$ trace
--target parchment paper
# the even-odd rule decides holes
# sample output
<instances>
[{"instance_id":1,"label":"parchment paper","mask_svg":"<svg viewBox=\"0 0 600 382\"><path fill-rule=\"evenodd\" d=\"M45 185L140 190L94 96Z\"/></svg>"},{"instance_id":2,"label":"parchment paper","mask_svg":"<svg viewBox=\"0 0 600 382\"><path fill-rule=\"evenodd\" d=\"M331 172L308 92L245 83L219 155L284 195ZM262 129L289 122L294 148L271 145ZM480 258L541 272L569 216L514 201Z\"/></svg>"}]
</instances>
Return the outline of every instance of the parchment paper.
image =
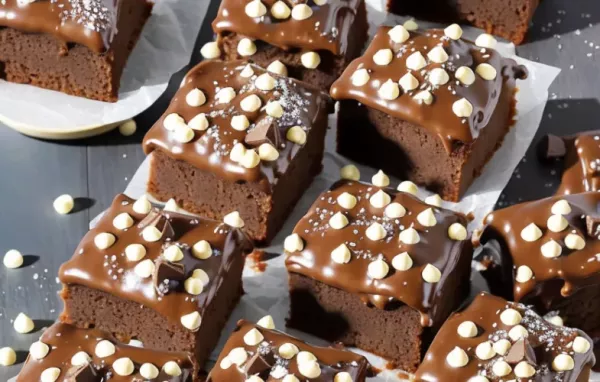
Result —
<instances>
[{"instance_id":1,"label":"parchment paper","mask_svg":"<svg viewBox=\"0 0 600 382\"><path fill-rule=\"evenodd\" d=\"M84 127L99 126L120 122L134 117L152 105L166 89L171 76L189 62L197 35L203 22L210 1L204 0L187 1L183 0L156 0L152 14L144 28L139 40L127 62L122 78L118 102L114 103L101 102L73 96L28 85L16 84L0 80L0 115L19 125L25 125L38 129L76 131Z\"/></svg>"}]
</instances>

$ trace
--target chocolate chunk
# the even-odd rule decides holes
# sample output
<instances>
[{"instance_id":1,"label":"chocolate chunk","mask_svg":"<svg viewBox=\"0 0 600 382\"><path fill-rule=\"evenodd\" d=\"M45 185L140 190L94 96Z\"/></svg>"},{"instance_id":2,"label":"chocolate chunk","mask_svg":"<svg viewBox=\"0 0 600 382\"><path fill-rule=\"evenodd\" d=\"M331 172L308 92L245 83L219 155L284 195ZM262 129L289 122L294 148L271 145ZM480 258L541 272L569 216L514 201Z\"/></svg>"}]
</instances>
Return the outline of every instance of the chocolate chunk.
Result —
<instances>
[{"instance_id":1,"label":"chocolate chunk","mask_svg":"<svg viewBox=\"0 0 600 382\"><path fill-rule=\"evenodd\" d=\"M175 236L175 232L173 227L169 219L160 211L154 209L138 224L138 228L141 230L149 226L153 226L157 228L162 234L162 240L172 240Z\"/></svg>"},{"instance_id":2,"label":"chocolate chunk","mask_svg":"<svg viewBox=\"0 0 600 382\"><path fill-rule=\"evenodd\" d=\"M532 365L536 365L536 360L535 351L529 343L527 339L520 339L511 347L505 359L509 364L516 364L522 361L526 361Z\"/></svg>"},{"instance_id":3,"label":"chocolate chunk","mask_svg":"<svg viewBox=\"0 0 600 382\"><path fill-rule=\"evenodd\" d=\"M70 382L98 382L102 381L102 377L98 374L91 363L86 364L81 366L75 366L70 368L67 372L65 376L65 381Z\"/></svg>"},{"instance_id":4,"label":"chocolate chunk","mask_svg":"<svg viewBox=\"0 0 600 382\"><path fill-rule=\"evenodd\" d=\"M248 360L244 367L244 369L247 375L257 375L262 378L266 380L270 373L273 363L274 362L269 362L269 358L273 357L264 356L257 352ZM275 361L272 358L271 361Z\"/></svg>"},{"instance_id":5,"label":"chocolate chunk","mask_svg":"<svg viewBox=\"0 0 600 382\"><path fill-rule=\"evenodd\" d=\"M257 147L264 143L269 143L275 147L278 148L281 143L281 138L279 130L273 118L269 117L265 117L257 122L254 128L250 130L244 139L245 143L253 147Z\"/></svg>"},{"instance_id":6,"label":"chocolate chunk","mask_svg":"<svg viewBox=\"0 0 600 382\"><path fill-rule=\"evenodd\" d=\"M562 158L566 155L566 146L564 140L560 137L553 135L548 134L540 142L538 146L538 153L541 159L548 160Z\"/></svg>"},{"instance_id":7,"label":"chocolate chunk","mask_svg":"<svg viewBox=\"0 0 600 382\"><path fill-rule=\"evenodd\" d=\"M592 216L591 215L587 215L585 219L586 223L587 233L590 237L594 237L598 238L600 235L600 217Z\"/></svg>"},{"instance_id":8,"label":"chocolate chunk","mask_svg":"<svg viewBox=\"0 0 600 382\"><path fill-rule=\"evenodd\" d=\"M153 277L154 286L159 294L164 295L178 288L185 280L185 268L183 264L170 262L162 257L158 257L155 262L155 271Z\"/></svg>"}]
</instances>

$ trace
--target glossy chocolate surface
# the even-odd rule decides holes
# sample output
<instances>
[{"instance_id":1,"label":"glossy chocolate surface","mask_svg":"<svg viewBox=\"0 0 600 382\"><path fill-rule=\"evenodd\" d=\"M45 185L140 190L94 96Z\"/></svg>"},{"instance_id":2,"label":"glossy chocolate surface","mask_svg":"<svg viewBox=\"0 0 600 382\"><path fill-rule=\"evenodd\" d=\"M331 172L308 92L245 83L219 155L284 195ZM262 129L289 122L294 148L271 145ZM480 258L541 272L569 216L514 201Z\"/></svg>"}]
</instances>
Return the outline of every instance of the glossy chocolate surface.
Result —
<instances>
[{"instance_id":1,"label":"glossy chocolate surface","mask_svg":"<svg viewBox=\"0 0 600 382\"><path fill-rule=\"evenodd\" d=\"M590 368L594 365L595 359L591 348L582 354L573 350L573 342L577 336L591 342L590 338L580 330L556 326L548 322L524 305L507 301L501 298L485 293L480 293L466 309L451 316L446 322L436 336L415 376L415 381L441 382L460 381L469 381L476 376L483 376L487 378L480 381L520 381L551 382L587 381ZM508 340L511 345L508 351L503 355L497 353L487 360L480 359L476 351L478 345L487 341L494 343L504 339ZM452 367L447 360L447 355L457 347L461 348L468 356L468 362L463 367ZM573 369L568 371L555 371L552 366L554 358L561 353L571 356L574 362ZM501 314L508 308L518 311L523 318L517 325L507 325L501 319ZM477 332L474 337L466 338L458 334L458 328L464 321L471 321L477 326ZM536 370L532 377L520 378L515 375L516 367L520 362L526 362ZM512 370L505 376L496 375L493 368L494 364L501 361L506 361ZM527 336L524 340L510 337L511 330L519 324L527 330Z\"/></svg>"},{"instance_id":2,"label":"glossy chocolate surface","mask_svg":"<svg viewBox=\"0 0 600 382\"><path fill-rule=\"evenodd\" d=\"M35 0L31 1L15 0L2 0L0 4L0 27L9 27L21 31L31 33L43 33L50 34L62 41L69 43L77 43L87 47L94 52L101 53L107 51L118 29L116 29L119 9L122 0Z\"/></svg>"},{"instance_id":3,"label":"glossy chocolate surface","mask_svg":"<svg viewBox=\"0 0 600 382\"><path fill-rule=\"evenodd\" d=\"M286 140L287 132L291 127L300 126L308 135L314 123L326 114L329 96L301 82L273 74L269 74L277 83L272 91L259 90L255 85L255 79L267 72L257 66L248 64L242 61L223 62L219 61L205 61L194 68L187 74L180 88L166 111L145 136L143 146L147 154L158 148L174 159L185 161L202 170L210 172L230 181L251 182L264 191L269 192L281 175L285 173L303 145ZM186 123L199 114L205 114L209 124L208 130L194 132L194 137L189 143L182 143L175 138L175 132L167 130L163 123L166 117L174 112L182 117ZM256 167L248 168L231 159L230 154L235 144L242 143L247 150L256 150L265 142L272 144L279 154L276 160L262 160ZM195 108L186 103L186 95L196 87L206 95L206 102L201 106ZM261 100L261 108L252 112L243 112L240 103L249 95L257 95ZM235 96L229 103L218 103L216 95L219 90L228 87L234 88ZM232 118L243 114L248 118L250 125L245 131L236 130L231 126ZM278 101L283 109L283 115L279 118L268 115L265 107L269 101ZM268 130L265 138L251 141L250 138L263 128ZM253 73L249 78L241 75L246 67Z\"/></svg>"},{"instance_id":4,"label":"glossy chocolate surface","mask_svg":"<svg viewBox=\"0 0 600 382\"><path fill-rule=\"evenodd\" d=\"M193 382L194 366L188 354L184 352L172 352L152 350L126 345L119 342L110 334L96 329L79 329L67 324L57 323L46 330L39 340L49 346L50 351L43 359L37 360L30 356L17 378L17 382L26 382L39 381L43 370L54 367L61 369L60 376L56 381L97 382L109 381L120 382L148 381ZM86 352L92 358L89 365L93 368L86 374L82 373L75 379L68 378L77 368L71 365L71 358L80 351ZM127 376L121 376L113 370L112 365L116 360L125 357L130 358L135 367L133 373ZM98 343L104 340L110 341L114 345L116 350L114 354L103 358L98 357L95 353L95 349ZM159 371L158 377L151 379L143 378L140 374L140 366L145 363L152 363ZM171 361L176 362L181 370L181 374L177 376L168 375L162 368L166 363Z\"/></svg>"},{"instance_id":5,"label":"glossy chocolate surface","mask_svg":"<svg viewBox=\"0 0 600 382\"><path fill-rule=\"evenodd\" d=\"M285 50L290 50L295 48L307 51L327 50L336 55L345 55L351 43L348 39L350 35L349 31L353 24L359 5L363 0L339 0L317 1L323 5L317 5L314 0L297 0L285 2L290 10L297 4L307 4L312 10L312 15L306 19L302 20L294 19L291 15L284 19L277 19L272 15L271 10L273 6L279 0L261 0L266 9L266 15L256 18L250 17L245 10L248 0L223 0L216 18L213 22L213 29L217 34L236 33L256 40L260 40Z\"/></svg>"},{"instance_id":6,"label":"glossy chocolate surface","mask_svg":"<svg viewBox=\"0 0 600 382\"><path fill-rule=\"evenodd\" d=\"M302 381L308 380L316 382L333 382L336 375L342 372L348 373L354 382L363 382L369 372L370 366L364 357L346 350L313 346L279 331L267 329L240 319L236 329L229 338L209 376L207 382L246 382L251 375L257 375L265 381L281 381L287 374L292 374ZM298 360L302 358L296 355L289 360L280 356L279 349L282 344L292 344L301 352L308 352L315 356L320 369L320 374L313 378L308 378L301 373ZM234 364L226 368L231 350L237 348L245 349L248 360L238 367ZM258 345L248 345L243 338L252 329L257 329L264 338Z\"/></svg>"},{"instance_id":7,"label":"glossy chocolate surface","mask_svg":"<svg viewBox=\"0 0 600 382\"><path fill-rule=\"evenodd\" d=\"M76 250L74 256L59 269L59 276L61 283L80 285L105 292L124 299L134 301L158 312L175 325L182 325L180 320L183 316L197 311L202 317L206 308L210 305L226 273L237 256L243 256L251 252L252 246L248 238L239 230L220 222L154 208L147 214L136 213L133 209L134 200L124 195L118 195L95 227L87 233ZM183 253L183 258L172 263L183 267L182 278L170 277L166 283L164 277L159 277L160 283L155 283L162 267L160 263L165 262L164 251L171 245L177 245ZM191 277L195 269L202 269L208 277L208 281L199 295L193 295L184 290L184 281ZM207 259L200 259L192 254L191 247L201 240L207 241L212 248L212 254ZM125 254L125 249L132 244L142 244L147 252L140 261L130 261ZM113 234L117 240L108 249L99 249L94 242L96 235L105 232ZM133 225L129 228L122 230L115 228L112 220L121 213L128 213L133 220ZM148 259L155 263L154 272L147 277L142 277L134 270L137 265ZM148 242L142 236L143 229L148 226L154 226L164 233L158 241Z\"/></svg>"},{"instance_id":8,"label":"glossy chocolate surface","mask_svg":"<svg viewBox=\"0 0 600 382\"><path fill-rule=\"evenodd\" d=\"M505 82L513 84L516 79L524 79L527 75L526 69L512 60L504 58L493 49L476 47L472 42L465 40L452 40L444 35L444 30L424 30L410 31L410 38L403 43L395 43L388 34L390 27L381 27L363 56L353 61L331 88L331 96L337 100L352 99L397 118L408 121L424 128L438 136L448 152L452 152L455 142L469 143L475 140L488 123L498 103ZM411 73L419 82L419 86L412 91L404 92L400 86L400 96L393 100L387 100L381 97L378 92L381 85L390 80L396 83L407 73ZM464 85L456 79L455 72L459 67L466 66L475 72L477 65L485 62L498 71L494 80L486 80L475 73L475 80L471 85ZM458 117L453 111L453 103L463 98L472 103L473 111L470 117ZM406 62L408 57L419 51L426 60L426 66L419 70L408 70ZM429 73L435 68L444 68L450 80L444 85L432 85ZM430 51L437 46L442 46L449 58L445 63L435 63L427 58ZM387 65L379 65L374 62L373 56L382 49L391 49L394 59ZM370 78L366 84L359 86L353 84L352 77L358 69L367 69ZM425 89L433 95L433 102L429 105L412 98Z\"/></svg>"},{"instance_id":9,"label":"glossy chocolate surface","mask_svg":"<svg viewBox=\"0 0 600 382\"><path fill-rule=\"evenodd\" d=\"M327 191L320 195L308 212L295 227L294 231L304 242L304 250L288 253L286 264L288 271L298 273L324 283L359 295L365 303L383 309L396 305L398 301L416 309L421 315L422 326L438 326L445 317L438 317L437 310L446 283L450 281L461 256L471 256L470 251L464 251L466 245L470 245L469 241L456 241L449 238L447 229L454 223L459 223L466 227L467 221L465 217L448 210L427 205L412 195L389 188L381 188L369 184L347 180L340 180ZM390 218L384 214L384 208L375 208L368 200L381 189L389 195L392 203L400 203L406 210L404 217ZM369 264L381 258L390 267L387 275L381 279L374 279L368 275ZM387 233L384 239L373 241L366 236L366 231L373 222L381 223ZM344 243L352 254L349 262L341 264L334 261L330 253ZM396 270L393 265L393 257L407 251L413 263L408 270ZM400 232L412 227L419 233L420 241L415 244L405 244L398 239ZM441 273L439 281L434 283L426 282L421 275L427 264L435 266ZM433 227L426 227L417 221L417 215L431 207L437 222ZM329 223L329 218L339 211L347 217L349 224L341 229L333 229ZM337 197L346 192L356 197L357 203L352 209L346 209L339 205Z\"/></svg>"}]
</instances>

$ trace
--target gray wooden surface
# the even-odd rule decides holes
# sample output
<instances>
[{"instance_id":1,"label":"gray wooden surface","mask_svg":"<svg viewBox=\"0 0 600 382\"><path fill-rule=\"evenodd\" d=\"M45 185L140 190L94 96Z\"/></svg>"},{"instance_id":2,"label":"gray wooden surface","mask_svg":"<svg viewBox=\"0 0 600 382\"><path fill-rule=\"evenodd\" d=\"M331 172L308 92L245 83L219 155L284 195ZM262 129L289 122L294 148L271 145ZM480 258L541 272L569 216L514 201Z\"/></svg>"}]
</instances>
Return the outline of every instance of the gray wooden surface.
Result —
<instances>
[{"instance_id":1,"label":"gray wooden surface","mask_svg":"<svg viewBox=\"0 0 600 382\"><path fill-rule=\"evenodd\" d=\"M59 265L70 257L78 242L87 230L89 220L107 207L115 194L122 191L144 157L139 144L144 133L166 106L167 97L163 97L147 112L138 117L138 132L134 137L124 138L116 131L97 138L68 142L51 142L29 138L0 125L0 257L9 249L15 248L26 254L26 266L16 270L9 270L0 265L0 347L10 346L19 351L19 364L12 367L0 367L0 381L5 381L17 374L29 346L40 334L40 329L57 318L62 308L57 293L61 286L55 281ZM551 89L551 95L537 139L543 132L563 133L600 128L600 6L600 0L544 0L537 13L526 44L517 49L523 57L559 67L564 69ZM550 195L557 183L558 175L556 170L540 166L531 150L518 168L501 199L500 205ZM57 215L52 208L53 199L64 192L79 198L77 212L64 216ZM17 334L12 327L12 321L21 310L36 320L36 332L27 335ZM200 32L197 47L210 38L210 31L207 23ZM218 0L214 0L208 14L214 13ZM198 62L197 53L191 62ZM172 83L179 83L179 75Z\"/></svg>"}]
</instances>

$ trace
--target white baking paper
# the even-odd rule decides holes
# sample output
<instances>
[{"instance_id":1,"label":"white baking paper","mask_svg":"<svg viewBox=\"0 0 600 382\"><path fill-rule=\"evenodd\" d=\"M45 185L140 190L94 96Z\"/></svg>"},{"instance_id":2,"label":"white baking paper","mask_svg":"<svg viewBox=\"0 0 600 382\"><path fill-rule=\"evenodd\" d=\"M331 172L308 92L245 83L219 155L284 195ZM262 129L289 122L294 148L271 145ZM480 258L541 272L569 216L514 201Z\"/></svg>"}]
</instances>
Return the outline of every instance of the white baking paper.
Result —
<instances>
[{"instance_id":1,"label":"white baking paper","mask_svg":"<svg viewBox=\"0 0 600 382\"><path fill-rule=\"evenodd\" d=\"M60 131L65 133L74 132L86 127L101 126L119 122L135 117L154 103L165 90L172 75L186 65L190 59L197 35L203 22L210 1L206 0L156 0L153 11L127 63L122 77L118 103L101 102L73 96L28 85L16 84L0 80L0 116L12 124L28 126L36 130Z\"/></svg>"}]
</instances>

